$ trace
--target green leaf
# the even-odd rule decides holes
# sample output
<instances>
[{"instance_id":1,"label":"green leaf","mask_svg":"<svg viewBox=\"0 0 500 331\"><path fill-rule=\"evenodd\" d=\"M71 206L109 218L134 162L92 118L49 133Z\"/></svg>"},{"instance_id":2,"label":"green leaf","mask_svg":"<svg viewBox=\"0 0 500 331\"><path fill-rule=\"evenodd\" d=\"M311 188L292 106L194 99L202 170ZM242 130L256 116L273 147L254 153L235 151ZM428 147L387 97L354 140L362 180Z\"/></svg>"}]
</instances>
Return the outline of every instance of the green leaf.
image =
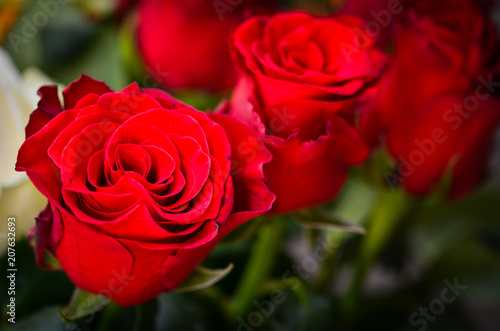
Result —
<instances>
[{"instance_id":1,"label":"green leaf","mask_svg":"<svg viewBox=\"0 0 500 331\"><path fill-rule=\"evenodd\" d=\"M356 233L365 235L365 229L361 226L350 222L344 219L339 216L320 209L311 209L306 211L298 213L294 215L294 219L301 225L306 228L321 229L338 231Z\"/></svg>"},{"instance_id":2,"label":"green leaf","mask_svg":"<svg viewBox=\"0 0 500 331\"><path fill-rule=\"evenodd\" d=\"M86 316L93 314L102 310L104 306L108 304L111 301L103 295L98 295L86 292L76 288L67 306L61 310L59 309L57 310L60 314L64 322L66 323L77 320Z\"/></svg>"},{"instance_id":3,"label":"green leaf","mask_svg":"<svg viewBox=\"0 0 500 331\"><path fill-rule=\"evenodd\" d=\"M176 289L177 292L187 292L199 290L209 287L213 285L226 276L232 270L234 265L231 262L226 268L222 269L210 269L200 266L196 269L191 274L184 282L181 286Z\"/></svg>"}]
</instances>

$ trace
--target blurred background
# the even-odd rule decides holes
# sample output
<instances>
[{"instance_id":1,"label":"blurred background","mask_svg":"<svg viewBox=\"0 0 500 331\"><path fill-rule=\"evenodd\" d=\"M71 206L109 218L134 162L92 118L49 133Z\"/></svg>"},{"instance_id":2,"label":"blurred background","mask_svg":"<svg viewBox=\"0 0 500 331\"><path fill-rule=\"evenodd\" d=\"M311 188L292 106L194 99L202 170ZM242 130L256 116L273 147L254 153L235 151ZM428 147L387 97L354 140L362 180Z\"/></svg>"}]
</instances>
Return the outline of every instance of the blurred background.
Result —
<instances>
[{"instance_id":1,"label":"blurred background","mask_svg":"<svg viewBox=\"0 0 500 331\"><path fill-rule=\"evenodd\" d=\"M149 4L158 1L56 0L21 1L0 0L0 120L0 181L0 209L2 241L0 248L0 265L3 272L7 264L5 232L7 217L17 218L16 260L18 265L16 325L7 323L5 290L8 286L6 277L0 277L2 316L1 329L12 330L369 330L497 331L500 326L500 131L496 136L496 152L489 165L490 175L477 190L459 201L445 203L437 197L413 201L418 207L405 216L405 221L394 224L379 223L378 229L391 229L382 236L370 236L369 244L359 230L341 234L331 229L317 229L301 226L298 217L290 216L286 237L271 275L263 283L249 312L235 318L227 316L225 306L235 294L235 289L256 239L254 235L260 220L244 226L222 243L203 265L220 269L234 262L234 270L215 286L196 292L163 294L159 298L138 307L123 308L112 302L86 318L65 324L56 310L68 304L74 287L63 272L49 272L37 268L33 252L24 238L46 202L24 175L13 172L18 147L24 140L24 127L38 100L36 93L41 84L57 84L63 88L84 73L107 83L112 89L120 89L134 81L144 86L166 89L180 99L202 110L215 108L229 94L237 75L224 45L230 32L250 15L271 13L281 10L303 10L320 16L346 10L362 16L369 14L370 6L358 13L342 0L319 1L233 1L232 7L225 2L219 8L216 1L164 1L163 11L152 12ZM360 227L370 227L370 216L376 201L386 194L391 201L388 213L407 200L399 190L381 193L363 181L359 169L355 169L339 198L325 207ZM478 1L486 8L494 21L500 25L500 6L495 1ZM215 67L208 71L196 67L198 61L212 61ZM323 257L321 265L311 257L318 247ZM278 292L281 296L277 305L266 305ZM178 65L180 58L190 57L189 66ZM152 31L156 31L154 42L148 42ZM159 32L159 23L168 25Z\"/></svg>"}]
</instances>

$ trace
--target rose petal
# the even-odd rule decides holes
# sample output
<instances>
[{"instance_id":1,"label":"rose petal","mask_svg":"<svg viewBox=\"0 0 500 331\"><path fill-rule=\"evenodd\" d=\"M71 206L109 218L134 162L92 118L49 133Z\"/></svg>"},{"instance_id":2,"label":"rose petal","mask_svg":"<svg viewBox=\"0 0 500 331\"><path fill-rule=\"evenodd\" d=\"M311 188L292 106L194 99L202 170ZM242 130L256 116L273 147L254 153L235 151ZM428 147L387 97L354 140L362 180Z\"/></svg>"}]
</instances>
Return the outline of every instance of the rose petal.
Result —
<instances>
[{"instance_id":1,"label":"rose petal","mask_svg":"<svg viewBox=\"0 0 500 331\"><path fill-rule=\"evenodd\" d=\"M360 163L368 156L368 151L355 129L344 120L338 117L332 118L326 134L313 141L303 142L297 135L293 135L286 141L277 137L264 136L266 144L273 156L272 161L264 166L264 175L269 178L268 185L269 189L278 196L273 206L273 212L284 212L293 210L327 201L336 195L347 177L348 166Z\"/></svg>"},{"instance_id":2,"label":"rose petal","mask_svg":"<svg viewBox=\"0 0 500 331\"><path fill-rule=\"evenodd\" d=\"M127 288L127 282L133 278L131 273L134 263L134 258L124 246L116 239L97 230L90 226L79 221L67 212L62 211L61 215L65 228L64 234L55 252L57 259L73 283L78 284L78 287L86 291L103 294L114 300L119 300L118 295L115 299L115 295L122 293L122 287Z\"/></svg>"},{"instance_id":3,"label":"rose petal","mask_svg":"<svg viewBox=\"0 0 500 331\"><path fill-rule=\"evenodd\" d=\"M79 79L71 83L63 92L63 94L65 109L73 109L80 99L91 93L101 95L106 93L113 92L104 82L95 80L87 75L82 75Z\"/></svg>"},{"instance_id":4,"label":"rose petal","mask_svg":"<svg viewBox=\"0 0 500 331\"><path fill-rule=\"evenodd\" d=\"M16 171L25 171L30 179L40 192L48 198L51 203L57 206L61 203L61 189L62 183L60 177L60 170L54 162L48 156L46 152L61 130L69 125L75 118L78 113L71 111L64 111L51 120L51 125L43 127L35 134L26 139L19 151L16 166ZM31 118L36 121L39 119L35 116Z\"/></svg>"},{"instance_id":5,"label":"rose petal","mask_svg":"<svg viewBox=\"0 0 500 331\"><path fill-rule=\"evenodd\" d=\"M263 166L271 160L272 156L258 136L257 133L248 126L237 120L226 115L220 114L210 114L209 117L224 128L231 144L231 148L233 152L231 159L232 168L231 172L234 188L234 205L231 217L233 220L231 226L236 226L269 210L275 199L275 195L268 190L263 172Z\"/></svg>"},{"instance_id":6,"label":"rose petal","mask_svg":"<svg viewBox=\"0 0 500 331\"><path fill-rule=\"evenodd\" d=\"M52 86L43 86L38 90L38 94L41 98L38 104L38 108L47 114L53 116L57 115L63 111L63 109L59 100L58 93L58 88L56 84Z\"/></svg>"},{"instance_id":7,"label":"rose petal","mask_svg":"<svg viewBox=\"0 0 500 331\"><path fill-rule=\"evenodd\" d=\"M71 139L83 132L85 132L84 136L80 136L82 139L75 148L75 152L84 147L83 145L102 146L113 132L125 119L123 113L115 111L106 111L106 117L103 118L102 113L94 113L84 116L79 116L66 127L62 129L48 149L48 153L51 158L58 167L62 168L62 158L63 152L69 143ZM92 126L92 130L86 129Z\"/></svg>"}]
</instances>

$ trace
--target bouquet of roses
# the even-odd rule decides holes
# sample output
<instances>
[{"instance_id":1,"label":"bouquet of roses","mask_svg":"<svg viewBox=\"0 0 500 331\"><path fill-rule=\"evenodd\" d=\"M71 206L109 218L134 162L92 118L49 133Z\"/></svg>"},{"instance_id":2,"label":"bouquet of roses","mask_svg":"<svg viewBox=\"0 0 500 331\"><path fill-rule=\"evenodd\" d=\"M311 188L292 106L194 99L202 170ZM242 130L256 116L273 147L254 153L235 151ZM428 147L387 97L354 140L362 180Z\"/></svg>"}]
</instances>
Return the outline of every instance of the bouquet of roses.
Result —
<instances>
[{"instance_id":1,"label":"bouquet of roses","mask_svg":"<svg viewBox=\"0 0 500 331\"><path fill-rule=\"evenodd\" d=\"M484 280L500 273L500 193L496 136L500 125L500 40L491 15L493 4L487 1L449 0L312 2L171 0L120 1L116 4L51 0L27 5L12 0L0 6L4 45L20 67L31 63L25 52L44 53L45 60L37 64L65 87L42 85L28 121L20 116L26 139L14 146L10 140L13 88L1 82L2 129L7 133L0 143L17 150L17 160L8 160L6 169L25 173L47 204L41 212L24 199L23 207L39 214L26 240L36 256L22 258L23 238L8 240L4 266L19 280L7 297L6 328L31 324L37 316L57 329L192 330L232 329L295 330L360 329L423 330L432 325L444 331L465 324L484 331L493 323L470 307L498 307L498 282ZM38 304L23 297L46 297L48 292L27 290L20 266L30 258L39 268L63 273L37 271L36 286L50 288L51 279L59 285L51 314L29 313L47 306L46 300ZM9 198L12 184L6 185L0 201L11 233L19 223L31 223L8 210L22 197ZM492 301L471 292L457 300L469 288L492 293ZM55 22L72 17L76 23L58 26Z\"/></svg>"}]
</instances>

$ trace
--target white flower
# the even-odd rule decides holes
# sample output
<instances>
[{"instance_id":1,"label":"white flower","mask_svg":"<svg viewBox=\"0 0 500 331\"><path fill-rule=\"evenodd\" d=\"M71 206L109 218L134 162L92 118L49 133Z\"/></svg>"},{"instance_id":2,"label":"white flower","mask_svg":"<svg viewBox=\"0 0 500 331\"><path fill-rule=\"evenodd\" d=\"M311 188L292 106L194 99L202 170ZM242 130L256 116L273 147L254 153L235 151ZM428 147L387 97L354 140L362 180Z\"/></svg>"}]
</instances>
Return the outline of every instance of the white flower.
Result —
<instances>
[{"instance_id":1,"label":"white flower","mask_svg":"<svg viewBox=\"0 0 500 331\"><path fill-rule=\"evenodd\" d=\"M25 173L19 173L14 170L18 151L25 139L25 128L29 120L30 113L37 108L38 98L37 91L41 85L51 84L51 81L36 69L27 69L21 76L6 52L0 48L0 181L0 224L4 227L0 229L0 257L4 254L7 249L6 230L8 217L16 217L16 240L21 240L25 234L35 223L34 219L44 207L47 202L46 198L39 192L29 180Z\"/></svg>"},{"instance_id":2,"label":"white flower","mask_svg":"<svg viewBox=\"0 0 500 331\"><path fill-rule=\"evenodd\" d=\"M0 49L0 70L1 74L0 81L0 153L2 160L0 164L0 198L2 188L11 187L19 184L26 179L25 173L19 173L14 170L15 165L19 148L25 139L25 128L28 122L30 113L37 108L37 103L39 99L37 91L40 86L52 83L49 79L35 69L29 69L21 76L12 62L8 54L2 49Z\"/></svg>"}]
</instances>

